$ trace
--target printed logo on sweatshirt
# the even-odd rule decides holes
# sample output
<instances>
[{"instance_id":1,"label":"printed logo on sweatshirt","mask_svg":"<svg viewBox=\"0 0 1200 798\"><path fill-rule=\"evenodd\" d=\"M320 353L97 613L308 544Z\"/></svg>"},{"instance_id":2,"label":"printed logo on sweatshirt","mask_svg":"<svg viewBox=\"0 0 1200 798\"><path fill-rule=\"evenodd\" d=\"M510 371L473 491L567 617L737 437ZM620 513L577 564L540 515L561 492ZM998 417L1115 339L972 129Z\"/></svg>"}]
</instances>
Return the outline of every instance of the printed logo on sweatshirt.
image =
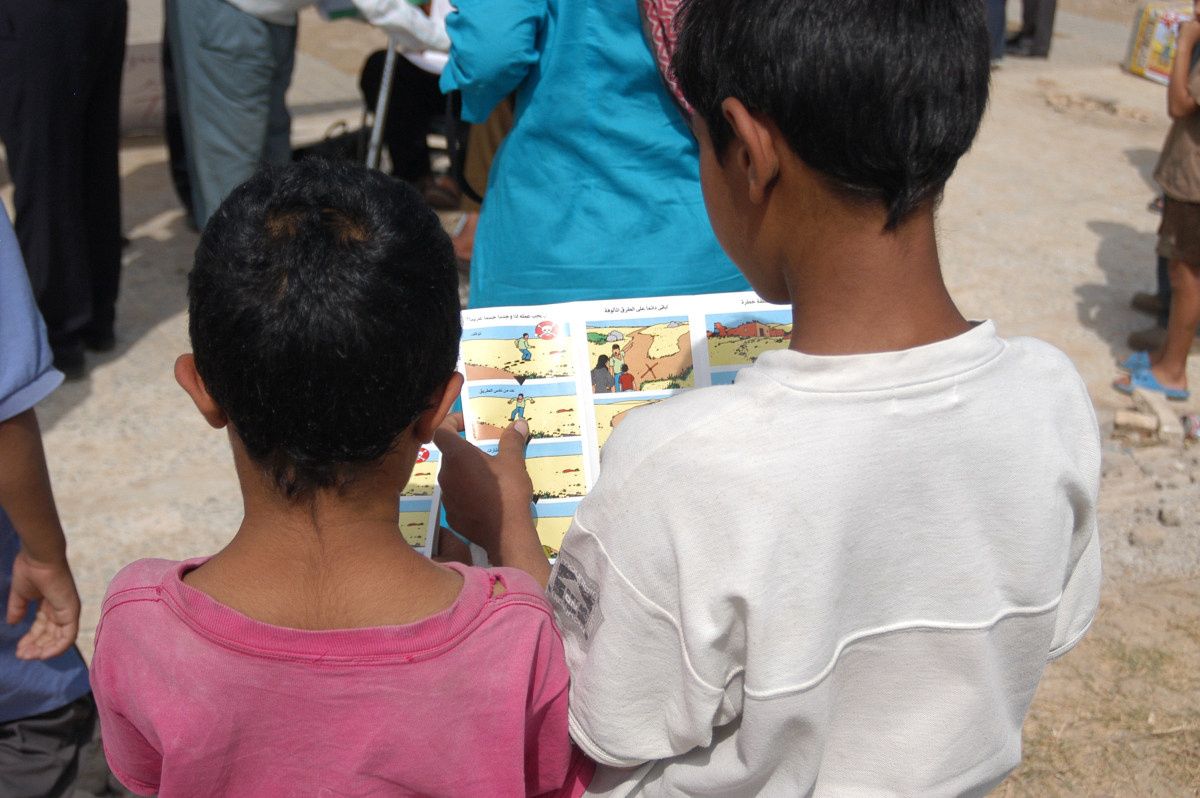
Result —
<instances>
[{"instance_id":1,"label":"printed logo on sweatshirt","mask_svg":"<svg viewBox=\"0 0 1200 798\"><path fill-rule=\"evenodd\" d=\"M599 606L598 587L594 581L587 577L579 561L567 554L560 552L548 589L554 608L555 619L562 632L576 637L581 647L585 650L603 618Z\"/></svg>"}]
</instances>

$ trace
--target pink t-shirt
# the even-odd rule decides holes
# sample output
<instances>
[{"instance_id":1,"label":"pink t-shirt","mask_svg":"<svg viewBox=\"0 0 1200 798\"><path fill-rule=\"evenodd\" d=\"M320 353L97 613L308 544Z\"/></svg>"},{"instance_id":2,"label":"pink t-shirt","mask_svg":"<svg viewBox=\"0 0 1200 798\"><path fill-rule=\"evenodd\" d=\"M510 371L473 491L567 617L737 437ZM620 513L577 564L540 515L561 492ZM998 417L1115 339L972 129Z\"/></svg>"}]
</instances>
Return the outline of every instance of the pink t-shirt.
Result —
<instances>
[{"instance_id":1,"label":"pink t-shirt","mask_svg":"<svg viewBox=\"0 0 1200 798\"><path fill-rule=\"evenodd\" d=\"M180 581L182 575L205 560L186 561L142 560L125 567L113 580L103 605L92 668L92 685L100 711L104 746L111 769L131 791L162 796L479 796L580 795L590 776L590 764L572 751L567 728L568 677L561 640L539 586L528 575L509 569L483 569L452 565L465 578L461 594L447 610L407 626L307 632L254 621ZM496 580L506 589L494 596Z\"/></svg>"}]
</instances>

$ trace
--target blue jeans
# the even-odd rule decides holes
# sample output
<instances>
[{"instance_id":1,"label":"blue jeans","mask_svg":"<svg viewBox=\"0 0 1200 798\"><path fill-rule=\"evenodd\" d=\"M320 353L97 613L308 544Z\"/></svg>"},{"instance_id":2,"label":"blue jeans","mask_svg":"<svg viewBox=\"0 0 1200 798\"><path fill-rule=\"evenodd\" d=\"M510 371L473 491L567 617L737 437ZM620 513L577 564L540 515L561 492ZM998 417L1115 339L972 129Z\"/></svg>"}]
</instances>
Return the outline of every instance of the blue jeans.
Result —
<instances>
[{"instance_id":1,"label":"blue jeans","mask_svg":"<svg viewBox=\"0 0 1200 798\"><path fill-rule=\"evenodd\" d=\"M514 409L510 415L510 422L514 421L518 418L524 419L524 412L525 408L523 406L519 406Z\"/></svg>"},{"instance_id":2,"label":"blue jeans","mask_svg":"<svg viewBox=\"0 0 1200 798\"><path fill-rule=\"evenodd\" d=\"M528 349L523 349L521 357L522 361L530 361L532 356L531 355L531 351Z\"/></svg>"},{"instance_id":3,"label":"blue jeans","mask_svg":"<svg viewBox=\"0 0 1200 798\"><path fill-rule=\"evenodd\" d=\"M172 51L187 158L191 180L195 222L201 229L220 203L235 187L250 177L262 163L282 164L291 161L290 117L284 101L294 65L296 27L270 23L246 13L223 0L168 0L166 5L167 29Z\"/></svg>"}]
</instances>

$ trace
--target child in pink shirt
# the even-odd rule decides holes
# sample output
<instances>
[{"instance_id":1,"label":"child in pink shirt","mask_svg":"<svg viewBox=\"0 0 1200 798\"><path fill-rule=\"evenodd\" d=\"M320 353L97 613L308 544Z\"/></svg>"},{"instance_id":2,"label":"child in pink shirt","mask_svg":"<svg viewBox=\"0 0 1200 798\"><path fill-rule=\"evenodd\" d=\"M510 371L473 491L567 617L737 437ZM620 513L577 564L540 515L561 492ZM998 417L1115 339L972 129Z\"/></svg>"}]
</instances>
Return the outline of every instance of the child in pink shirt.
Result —
<instances>
[{"instance_id":1,"label":"child in pink shirt","mask_svg":"<svg viewBox=\"0 0 1200 798\"><path fill-rule=\"evenodd\" d=\"M590 764L570 748L566 709L568 681L561 642L538 584L519 571L436 564L414 552L398 531L398 502L419 451L455 400L462 380L454 371L460 332L455 259L436 217L406 185L355 167L310 162L258 174L228 197L204 230L189 283L192 353L178 358L175 375L211 427L227 428L246 511L232 542L210 559L137 561L120 572L108 589L97 634L92 676L108 762L122 783L139 794L163 796L480 796L579 795L590 777Z\"/></svg>"}]
</instances>

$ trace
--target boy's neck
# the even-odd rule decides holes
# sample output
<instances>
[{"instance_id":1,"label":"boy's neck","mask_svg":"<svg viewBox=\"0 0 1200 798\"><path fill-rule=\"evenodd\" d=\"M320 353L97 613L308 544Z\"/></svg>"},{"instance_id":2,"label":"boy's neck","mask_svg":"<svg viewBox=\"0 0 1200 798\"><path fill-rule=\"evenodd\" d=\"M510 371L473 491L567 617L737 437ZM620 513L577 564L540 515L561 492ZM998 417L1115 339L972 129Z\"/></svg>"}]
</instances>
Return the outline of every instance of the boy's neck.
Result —
<instances>
[{"instance_id":1,"label":"boy's neck","mask_svg":"<svg viewBox=\"0 0 1200 798\"><path fill-rule=\"evenodd\" d=\"M970 330L970 325L954 304L943 281L937 247L932 207L919 212L894 231L883 231L881 221L875 215L827 214L817 225L810 225L801 246L783 250L783 276L793 308L792 350L815 355L843 355L899 351L951 338Z\"/></svg>"},{"instance_id":2,"label":"boy's neck","mask_svg":"<svg viewBox=\"0 0 1200 798\"><path fill-rule=\"evenodd\" d=\"M411 623L447 607L457 596L462 578L416 553L399 532L399 496L408 474L398 474L384 466L342 492L327 489L293 502L281 496L234 441L235 460L244 498L244 518L234 538L217 555L185 577L185 581L221 602L257 620L281 626L308 629L356 628Z\"/></svg>"}]
</instances>

